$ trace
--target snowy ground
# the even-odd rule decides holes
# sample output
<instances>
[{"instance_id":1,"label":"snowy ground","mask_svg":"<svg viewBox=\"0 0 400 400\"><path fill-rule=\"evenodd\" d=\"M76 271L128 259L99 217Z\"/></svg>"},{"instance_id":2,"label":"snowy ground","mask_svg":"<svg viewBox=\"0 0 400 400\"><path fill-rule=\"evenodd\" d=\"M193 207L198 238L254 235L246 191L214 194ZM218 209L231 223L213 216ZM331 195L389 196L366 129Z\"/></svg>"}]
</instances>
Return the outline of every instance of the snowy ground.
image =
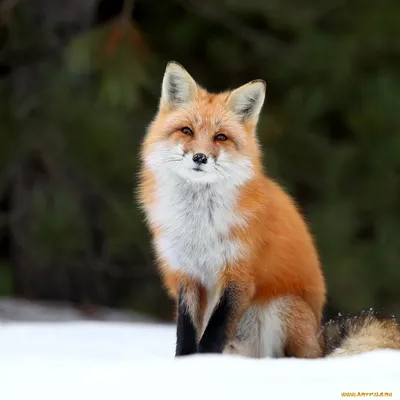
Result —
<instances>
[{"instance_id":1,"label":"snowy ground","mask_svg":"<svg viewBox=\"0 0 400 400\"><path fill-rule=\"evenodd\" d=\"M80 321L89 319L88 315L70 305L62 303L36 302L20 299L2 297L0 300L0 322L20 321L27 322L55 322ZM97 307L91 312L90 319L95 320L113 322L154 322L154 319L135 312L120 311L104 307Z\"/></svg>"},{"instance_id":2,"label":"snowy ground","mask_svg":"<svg viewBox=\"0 0 400 400\"><path fill-rule=\"evenodd\" d=\"M352 357L328 360L316 360L274 359L254 360L225 356L197 356L174 359L175 330L173 326L149 323L76 321L72 322L0 322L0 400L90 400L183 399L187 400L204 399L288 399L341 399L343 392L369 393L391 392L394 399L400 398L400 352L388 351L379 351ZM367 395L359 397L375 397Z\"/></svg>"}]
</instances>

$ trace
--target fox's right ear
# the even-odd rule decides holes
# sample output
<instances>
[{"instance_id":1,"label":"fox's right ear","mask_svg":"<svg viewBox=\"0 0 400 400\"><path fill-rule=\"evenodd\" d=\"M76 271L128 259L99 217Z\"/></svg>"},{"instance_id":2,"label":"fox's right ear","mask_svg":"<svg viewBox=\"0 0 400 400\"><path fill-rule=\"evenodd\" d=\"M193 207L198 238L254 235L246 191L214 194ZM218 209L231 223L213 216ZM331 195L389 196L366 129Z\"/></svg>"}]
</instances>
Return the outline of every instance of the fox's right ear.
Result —
<instances>
[{"instance_id":1,"label":"fox's right ear","mask_svg":"<svg viewBox=\"0 0 400 400\"><path fill-rule=\"evenodd\" d=\"M192 101L195 97L197 89L197 84L187 71L177 62L172 61L167 64L162 84L162 91L160 103L160 106L166 107L170 109L184 105Z\"/></svg>"}]
</instances>

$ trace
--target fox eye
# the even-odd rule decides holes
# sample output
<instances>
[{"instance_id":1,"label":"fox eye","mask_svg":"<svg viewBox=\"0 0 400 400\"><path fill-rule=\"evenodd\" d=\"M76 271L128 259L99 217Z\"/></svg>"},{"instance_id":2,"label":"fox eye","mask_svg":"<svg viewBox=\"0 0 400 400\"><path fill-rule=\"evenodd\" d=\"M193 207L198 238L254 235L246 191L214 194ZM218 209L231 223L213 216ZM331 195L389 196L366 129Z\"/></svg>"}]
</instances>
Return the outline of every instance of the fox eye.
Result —
<instances>
[{"instance_id":1,"label":"fox eye","mask_svg":"<svg viewBox=\"0 0 400 400\"><path fill-rule=\"evenodd\" d=\"M181 128L181 131L185 134L191 136L193 136L193 131L188 127L185 127Z\"/></svg>"},{"instance_id":2,"label":"fox eye","mask_svg":"<svg viewBox=\"0 0 400 400\"><path fill-rule=\"evenodd\" d=\"M226 141L228 139L226 135L221 133L219 134L217 134L214 139L218 141Z\"/></svg>"}]
</instances>

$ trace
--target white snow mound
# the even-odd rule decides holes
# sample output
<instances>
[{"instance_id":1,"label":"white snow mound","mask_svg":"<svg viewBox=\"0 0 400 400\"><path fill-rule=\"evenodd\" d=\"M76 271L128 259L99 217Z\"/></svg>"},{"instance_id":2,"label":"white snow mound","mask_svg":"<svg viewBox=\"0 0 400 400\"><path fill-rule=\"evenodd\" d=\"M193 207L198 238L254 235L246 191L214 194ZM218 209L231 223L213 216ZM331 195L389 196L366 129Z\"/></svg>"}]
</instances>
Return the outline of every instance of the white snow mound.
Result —
<instances>
[{"instance_id":1,"label":"white snow mound","mask_svg":"<svg viewBox=\"0 0 400 400\"><path fill-rule=\"evenodd\" d=\"M0 400L112 400L183 399L187 400L240 399L297 399L340 399L346 397L373 397L388 398L379 394L391 393L391 399L400 399L400 352L385 350L371 352L356 356L331 359L308 360L292 359L267 359L257 360L225 355L199 355L174 359L175 327L170 325L93 322L64 322L60 323L0 323ZM342 392L354 392L357 396L343 396Z\"/></svg>"}]
</instances>

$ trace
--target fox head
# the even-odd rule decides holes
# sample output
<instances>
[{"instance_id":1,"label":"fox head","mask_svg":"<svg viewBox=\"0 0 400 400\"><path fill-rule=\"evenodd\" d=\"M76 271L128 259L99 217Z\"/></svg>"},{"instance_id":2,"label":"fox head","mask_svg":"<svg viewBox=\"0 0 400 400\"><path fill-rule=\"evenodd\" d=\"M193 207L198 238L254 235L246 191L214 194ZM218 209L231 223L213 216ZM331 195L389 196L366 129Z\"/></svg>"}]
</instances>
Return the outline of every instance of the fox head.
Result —
<instances>
[{"instance_id":1,"label":"fox head","mask_svg":"<svg viewBox=\"0 0 400 400\"><path fill-rule=\"evenodd\" d=\"M234 90L216 94L209 92L200 86L181 65L175 62L168 62L163 79L161 96L157 115L149 127L143 147L143 157L149 168L159 174L172 174L181 179L188 181L207 183L226 181L236 184L240 184L251 178L260 165L258 145L255 132L259 116L265 97L266 85L263 80L254 80Z\"/></svg>"}]
</instances>

